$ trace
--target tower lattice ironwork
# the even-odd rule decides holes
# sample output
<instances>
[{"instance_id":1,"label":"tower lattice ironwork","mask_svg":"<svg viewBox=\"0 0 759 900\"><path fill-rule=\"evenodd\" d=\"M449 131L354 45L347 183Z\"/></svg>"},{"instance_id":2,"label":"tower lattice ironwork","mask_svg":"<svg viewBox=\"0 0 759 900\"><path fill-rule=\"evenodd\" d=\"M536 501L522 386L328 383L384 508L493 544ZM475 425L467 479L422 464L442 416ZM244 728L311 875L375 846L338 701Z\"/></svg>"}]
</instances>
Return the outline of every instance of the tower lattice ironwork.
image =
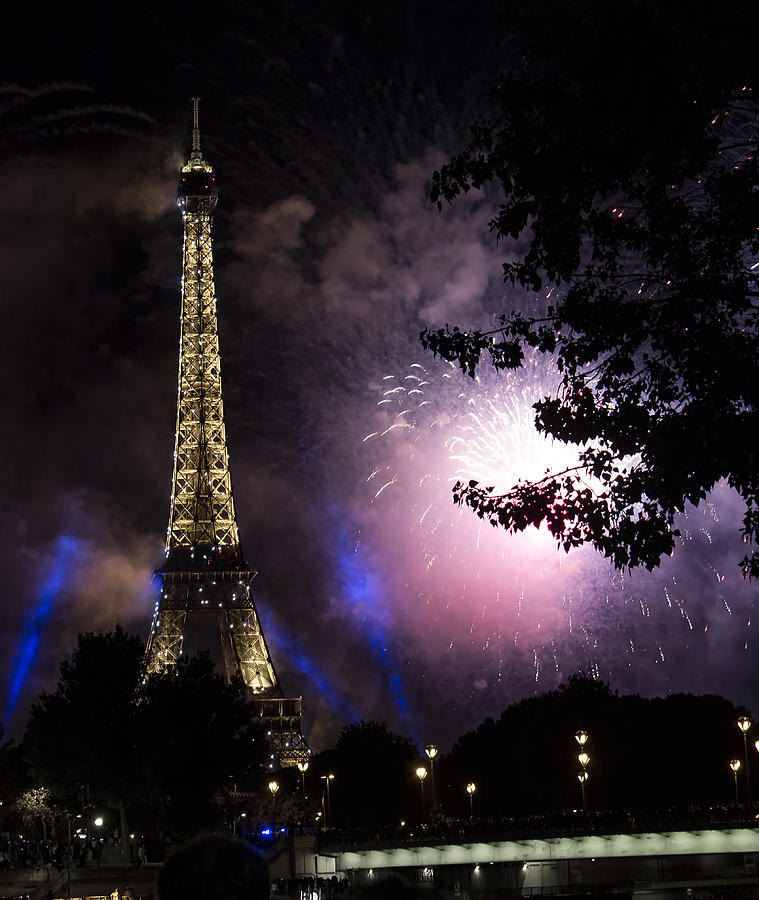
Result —
<instances>
[{"instance_id":1,"label":"tower lattice ironwork","mask_svg":"<svg viewBox=\"0 0 759 900\"><path fill-rule=\"evenodd\" d=\"M184 230L177 415L173 474L165 557L156 573L160 586L146 652L145 667L146 676L174 667L182 653L185 626L189 617L217 617L227 679L239 674L265 722L274 756L284 765L293 764L309 752L301 733L301 698L284 698L270 655L250 589L256 570L245 563L238 532L225 434L213 264L212 217L219 194L213 167L202 157L198 121L198 103L195 99L191 155L181 170L177 194Z\"/></svg>"}]
</instances>

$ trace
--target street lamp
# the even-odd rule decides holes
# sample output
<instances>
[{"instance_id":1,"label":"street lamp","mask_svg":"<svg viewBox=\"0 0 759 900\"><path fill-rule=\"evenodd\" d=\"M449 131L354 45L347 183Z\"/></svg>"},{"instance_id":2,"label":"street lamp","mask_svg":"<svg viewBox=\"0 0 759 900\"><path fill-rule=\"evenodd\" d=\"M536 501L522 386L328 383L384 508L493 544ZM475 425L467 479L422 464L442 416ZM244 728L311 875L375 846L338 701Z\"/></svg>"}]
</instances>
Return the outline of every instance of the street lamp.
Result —
<instances>
[{"instance_id":1,"label":"street lamp","mask_svg":"<svg viewBox=\"0 0 759 900\"><path fill-rule=\"evenodd\" d=\"M309 767L309 763L306 759L305 761L300 761L297 763L297 767L301 774L302 780L302 790L303 800L305 804L305 774Z\"/></svg>"},{"instance_id":2,"label":"street lamp","mask_svg":"<svg viewBox=\"0 0 759 900\"><path fill-rule=\"evenodd\" d=\"M328 827L330 808L330 782L336 778L334 774L320 776L321 780L325 781L326 789L326 799L324 821L325 828Z\"/></svg>"},{"instance_id":3,"label":"street lamp","mask_svg":"<svg viewBox=\"0 0 759 900\"><path fill-rule=\"evenodd\" d=\"M735 800L737 806L739 802L738 795L738 772L741 767L741 761L737 759L732 759L729 763L730 768L733 772L735 784Z\"/></svg>"},{"instance_id":4,"label":"street lamp","mask_svg":"<svg viewBox=\"0 0 759 900\"><path fill-rule=\"evenodd\" d=\"M470 824L473 823L473 796L476 790L476 784L473 782L469 782L466 786L466 791L468 795L469 799L470 811Z\"/></svg>"},{"instance_id":5,"label":"street lamp","mask_svg":"<svg viewBox=\"0 0 759 900\"><path fill-rule=\"evenodd\" d=\"M305 783L305 774L309 767L309 760L302 760L297 763L297 767L301 775L302 787L302 807L301 830L302 834L302 828L305 827L306 804Z\"/></svg>"},{"instance_id":6,"label":"street lamp","mask_svg":"<svg viewBox=\"0 0 759 900\"><path fill-rule=\"evenodd\" d=\"M98 840L96 845L97 861L97 869L101 868L100 867L100 861L102 850L102 832L98 832ZM99 829L103 827L103 817L97 817L93 820L93 824Z\"/></svg>"},{"instance_id":7,"label":"street lamp","mask_svg":"<svg viewBox=\"0 0 759 900\"><path fill-rule=\"evenodd\" d=\"M747 733L752 724L750 717L742 716L737 720L737 724L742 733L744 745L744 756L746 775L746 793L747 805L751 805L751 796L750 775L748 755L747 744Z\"/></svg>"},{"instance_id":8,"label":"street lamp","mask_svg":"<svg viewBox=\"0 0 759 900\"><path fill-rule=\"evenodd\" d=\"M236 827L239 820L246 817L247 813L243 812L236 817L233 817L233 836L236 836Z\"/></svg>"},{"instance_id":9,"label":"street lamp","mask_svg":"<svg viewBox=\"0 0 759 900\"><path fill-rule=\"evenodd\" d=\"M439 751L435 744L430 744L425 747L425 753L429 760L430 766L430 785L431 807L435 805L434 774L434 761Z\"/></svg>"},{"instance_id":10,"label":"street lamp","mask_svg":"<svg viewBox=\"0 0 759 900\"><path fill-rule=\"evenodd\" d=\"M584 768L577 776L581 786L582 796L582 805L583 813L585 810L585 785L589 777L587 772Z\"/></svg>"},{"instance_id":11,"label":"street lamp","mask_svg":"<svg viewBox=\"0 0 759 900\"><path fill-rule=\"evenodd\" d=\"M72 848L72 843L71 826L72 818L76 819L81 819L81 813L73 817L67 812L68 840L67 865L67 900L70 900L71 895L70 890L71 864Z\"/></svg>"},{"instance_id":12,"label":"street lamp","mask_svg":"<svg viewBox=\"0 0 759 900\"><path fill-rule=\"evenodd\" d=\"M588 733L583 730L579 730L575 735L575 739L582 749L583 748L589 737Z\"/></svg>"},{"instance_id":13,"label":"street lamp","mask_svg":"<svg viewBox=\"0 0 759 900\"><path fill-rule=\"evenodd\" d=\"M421 821L424 822L424 780L427 775L427 769L423 766L418 766L415 771L420 783L420 793L421 815Z\"/></svg>"},{"instance_id":14,"label":"street lamp","mask_svg":"<svg viewBox=\"0 0 759 900\"><path fill-rule=\"evenodd\" d=\"M586 806L585 785L588 779L587 767L591 759L585 749L585 745L589 738L587 731L580 729L575 735L575 739L580 748L580 752L577 758L582 768L580 773L578 773L578 779L581 785L582 799L582 811L585 812Z\"/></svg>"}]
</instances>

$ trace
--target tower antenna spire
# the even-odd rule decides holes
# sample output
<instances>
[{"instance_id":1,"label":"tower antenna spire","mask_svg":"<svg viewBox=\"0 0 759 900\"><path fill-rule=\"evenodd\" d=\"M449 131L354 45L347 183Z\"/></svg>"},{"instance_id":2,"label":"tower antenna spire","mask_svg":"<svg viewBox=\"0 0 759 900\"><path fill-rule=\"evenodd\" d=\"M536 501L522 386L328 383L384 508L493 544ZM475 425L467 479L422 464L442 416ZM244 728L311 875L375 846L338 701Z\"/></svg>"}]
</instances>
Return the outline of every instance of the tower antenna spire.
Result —
<instances>
[{"instance_id":1,"label":"tower antenna spire","mask_svg":"<svg viewBox=\"0 0 759 900\"><path fill-rule=\"evenodd\" d=\"M192 154L196 153L200 154L201 150L200 143L199 116L199 105L200 97L192 97L193 109L193 122L192 145Z\"/></svg>"}]
</instances>

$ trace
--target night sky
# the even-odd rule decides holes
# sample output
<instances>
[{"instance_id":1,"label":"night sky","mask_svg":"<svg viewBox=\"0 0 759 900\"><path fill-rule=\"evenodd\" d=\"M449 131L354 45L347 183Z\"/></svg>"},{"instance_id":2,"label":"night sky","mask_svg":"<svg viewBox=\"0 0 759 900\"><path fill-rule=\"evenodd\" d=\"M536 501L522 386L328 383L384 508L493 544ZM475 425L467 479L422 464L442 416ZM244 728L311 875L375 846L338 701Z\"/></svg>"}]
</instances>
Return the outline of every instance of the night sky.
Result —
<instances>
[{"instance_id":1,"label":"night sky","mask_svg":"<svg viewBox=\"0 0 759 900\"><path fill-rule=\"evenodd\" d=\"M222 190L215 218L215 259L228 439L239 524L247 560L260 570L253 589L278 673L288 694L303 694L307 735L318 749L333 739L341 723L377 718L417 740L444 744L517 699L554 686L578 669L648 696L673 691L719 692L758 710L752 616L758 589L740 578L739 500L724 487L684 518L678 550L657 573L618 574L590 550L561 554L542 532L511 538L453 509L449 487L462 475L506 486L566 458L567 451L535 436L529 405L557 382L550 360L531 359L525 373L472 381L422 351L417 336L424 325L488 325L500 309L529 309L538 301L502 285L499 265L515 248L494 243L486 227L498 198L474 193L441 214L426 199L430 175L466 140L469 123L488 110L487 88L510 61L508 33L497 24L492 3L285 3L262 7L225 0L212 5L131 3L116 28L104 3L62 4L43 22L37 9L22 10L7 31L0 113L1 184L7 220L0 236L4 444L3 597L0 607L0 700L8 733L19 737L28 705L40 690L50 688L79 631L112 628L117 621L146 638L156 593L150 575L161 559L169 499L176 394L181 222L175 203L176 171L189 152L192 95L200 95L203 154L215 166Z\"/></svg>"}]
</instances>

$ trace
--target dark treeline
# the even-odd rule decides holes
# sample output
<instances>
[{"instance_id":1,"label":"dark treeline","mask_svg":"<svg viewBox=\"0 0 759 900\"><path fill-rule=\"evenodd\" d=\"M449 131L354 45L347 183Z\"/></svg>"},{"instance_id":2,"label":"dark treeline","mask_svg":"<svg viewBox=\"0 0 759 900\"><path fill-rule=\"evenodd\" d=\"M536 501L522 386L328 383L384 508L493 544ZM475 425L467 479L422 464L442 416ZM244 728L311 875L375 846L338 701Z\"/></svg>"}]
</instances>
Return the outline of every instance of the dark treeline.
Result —
<instances>
[{"instance_id":1,"label":"dark treeline","mask_svg":"<svg viewBox=\"0 0 759 900\"><path fill-rule=\"evenodd\" d=\"M447 753L442 747L431 765L423 748L374 721L345 725L334 746L313 755L304 779L295 768L272 773L265 739L239 684L227 686L204 655L184 661L172 675L153 677L135 693L143 650L142 641L119 630L103 635L81 635L71 660L64 661L56 691L42 695L32 709L22 742L0 746L0 832L24 833L32 840L63 840L72 821L87 826L96 809L108 810L107 835L135 833L152 841L174 840L210 828L255 834L274 821L304 828L331 828L389 833L425 822L430 829L517 822L565 816L583 807L576 732L587 732L585 810L593 814L653 810L723 807L735 803L735 783L729 760L744 758L743 736L736 721L748 712L719 696L670 695L664 699L620 696L606 684L577 673L556 690L520 701L459 738ZM748 802L745 764L738 779L740 803ZM753 729L749 733L749 766L756 768ZM416 770L425 765L428 774L421 783ZM268 790L273 777L279 790Z\"/></svg>"},{"instance_id":2,"label":"dark treeline","mask_svg":"<svg viewBox=\"0 0 759 900\"><path fill-rule=\"evenodd\" d=\"M446 819L467 820L471 810L466 784L475 783L471 807L475 820L504 820L583 808L577 731L587 731L586 806L587 811L660 809L732 804L736 798L730 759L744 759L743 739L736 720L746 711L721 696L680 694L648 700L637 695L620 696L606 684L577 674L557 689L509 706L498 719L489 719L457 740L449 753L441 753L434 762L434 786L429 775L424 780L425 817L430 821ZM334 772L331 823L338 827L375 827L399 821L418 822L422 813L422 790L414 771L420 764L431 770L423 749L394 735L375 723L358 723L345 728L335 748L320 754L314 762L320 771ZM738 784L741 803L746 799L745 766L741 767ZM758 756L751 739L749 749L754 758ZM759 772L754 780L759 791Z\"/></svg>"},{"instance_id":3,"label":"dark treeline","mask_svg":"<svg viewBox=\"0 0 759 900\"><path fill-rule=\"evenodd\" d=\"M476 729L461 737L439 767L444 778L446 800L463 793L462 777L480 784L476 802L482 815L518 814L577 807L581 804L579 747L573 735L582 728L589 736L585 749L590 758L586 791L589 808L635 808L727 802L734 798L733 776L728 764L731 758L743 759L743 741L736 719L743 713L732 702L716 695L677 694L648 700L637 695L620 696L604 683L576 675L558 689L520 702L506 709L497 720L488 719Z\"/></svg>"}]
</instances>

